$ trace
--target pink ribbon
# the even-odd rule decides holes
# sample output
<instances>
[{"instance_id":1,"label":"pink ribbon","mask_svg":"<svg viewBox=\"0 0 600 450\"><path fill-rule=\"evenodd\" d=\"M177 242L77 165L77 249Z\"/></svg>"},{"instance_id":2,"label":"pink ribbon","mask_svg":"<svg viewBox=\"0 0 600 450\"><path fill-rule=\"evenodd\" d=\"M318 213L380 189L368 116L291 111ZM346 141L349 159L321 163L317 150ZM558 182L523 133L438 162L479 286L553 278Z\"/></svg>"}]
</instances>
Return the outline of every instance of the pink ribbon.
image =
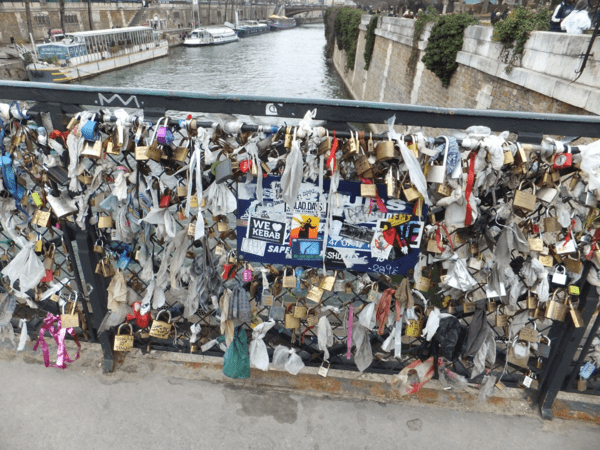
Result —
<instances>
[{"instance_id":1,"label":"pink ribbon","mask_svg":"<svg viewBox=\"0 0 600 450\"><path fill-rule=\"evenodd\" d=\"M354 314L354 309L352 304L349 305L348 322L348 326L347 347L347 359L351 359L352 357L351 351L352 343L353 320Z\"/></svg>"},{"instance_id":2,"label":"pink ribbon","mask_svg":"<svg viewBox=\"0 0 600 450\"><path fill-rule=\"evenodd\" d=\"M55 341L58 347L56 364L52 365L52 367L57 367L65 370L67 367L66 363L72 363L74 360L71 360L67 352L64 340L67 332L72 336L78 347L77 353L75 359L79 359L81 346L75 333L73 328L61 328L61 319L59 314L55 316L49 312L44 320L44 324L40 330L38 339L32 350L37 351L38 345L41 345L45 367L49 367L50 365L49 349L47 344L44 339L45 331L48 331L50 335ZM57 322L57 328L54 327L54 322Z\"/></svg>"}]
</instances>

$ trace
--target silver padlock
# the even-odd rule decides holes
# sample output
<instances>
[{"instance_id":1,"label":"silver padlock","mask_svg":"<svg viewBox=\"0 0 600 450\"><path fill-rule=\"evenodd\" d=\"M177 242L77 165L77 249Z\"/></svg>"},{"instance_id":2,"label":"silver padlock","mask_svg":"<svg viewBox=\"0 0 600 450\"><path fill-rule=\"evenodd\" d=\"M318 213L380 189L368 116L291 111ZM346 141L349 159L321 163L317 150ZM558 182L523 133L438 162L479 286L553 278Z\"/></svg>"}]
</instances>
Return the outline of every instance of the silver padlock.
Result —
<instances>
[{"instance_id":1,"label":"silver padlock","mask_svg":"<svg viewBox=\"0 0 600 450\"><path fill-rule=\"evenodd\" d=\"M552 282L556 284L562 285L566 285L567 283L567 276L566 269L563 265L560 265L556 266L555 271L552 277Z\"/></svg>"},{"instance_id":2,"label":"silver padlock","mask_svg":"<svg viewBox=\"0 0 600 450\"><path fill-rule=\"evenodd\" d=\"M226 159L222 161L216 166L215 171L215 183L220 184L232 178L233 177L232 170L232 164L230 159L226 157Z\"/></svg>"},{"instance_id":3,"label":"silver padlock","mask_svg":"<svg viewBox=\"0 0 600 450\"><path fill-rule=\"evenodd\" d=\"M317 374L323 377L327 377L330 368L330 364L328 361L324 361L320 367Z\"/></svg>"}]
</instances>

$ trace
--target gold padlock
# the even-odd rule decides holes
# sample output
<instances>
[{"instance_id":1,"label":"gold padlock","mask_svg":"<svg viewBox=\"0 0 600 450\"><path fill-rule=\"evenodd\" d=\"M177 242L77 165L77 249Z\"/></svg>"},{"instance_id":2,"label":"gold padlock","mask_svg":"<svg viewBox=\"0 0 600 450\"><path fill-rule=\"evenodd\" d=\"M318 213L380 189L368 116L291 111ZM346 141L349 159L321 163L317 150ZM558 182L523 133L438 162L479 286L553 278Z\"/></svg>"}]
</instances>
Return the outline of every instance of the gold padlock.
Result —
<instances>
[{"instance_id":1,"label":"gold padlock","mask_svg":"<svg viewBox=\"0 0 600 450\"><path fill-rule=\"evenodd\" d=\"M451 187L448 185L444 183L445 184L438 184L435 191L438 194L444 197L447 197L451 195L453 191Z\"/></svg>"},{"instance_id":2,"label":"gold padlock","mask_svg":"<svg viewBox=\"0 0 600 450\"><path fill-rule=\"evenodd\" d=\"M362 183L360 186L360 196L362 197L371 198L375 198L377 195L376 185L374 184L368 184Z\"/></svg>"},{"instance_id":3,"label":"gold padlock","mask_svg":"<svg viewBox=\"0 0 600 450\"><path fill-rule=\"evenodd\" d=\"M290 149L292 145L293 136L292 136L290 127L286 127L286 131L284 141L284 147L288 149Z\"/></svg>"},{"instance_id":4,"label":"gold padlock","mask_svg":"<svg viewBox=\"0 0 600 450\"><path fill-rule=\"evenodd\" d=\"M366 155L362 154L358 156L355 162L355 170L359 177L368 178L372 178L373 174L372 167Z\"/></svg>"},{"instance_id":5,"label":"gold padlock","mask_svg":"<svg viewBox=\"0 0 600 450\"><path fill-rule=\"evenodd\" d=\"M538 256L538 259L543 266L548 267L553 267L554 263L554 259L553 259L552 255L542 255Z\"/></svg>"},{"instance_id":6,"label":"gold padlock","mask_svg":"<svg viewBox=\"0 0 600 450\"><path fill-rule=\"evenodd\" d=\"M393 141L387 140L388 141L383 141L379 143L376 147L376 157L377 161L386 161L395 158L395 145Z\"/></svg>"},{"instance_id":7,"label":"gold padlock","mask_svg":"<svg viewBox=\"0 0 600 450\"><path fill-rule=\"evenodd\" d=\"M553 293L551 300L548 304L547 311L546 309L545 317L554 320L562 322L564 321L568 308L567 304L568 296L565 291L560 289L556 289ZM565 297L562 303L555 299L558 292L564 293Z\"/></svg>"},{"instance_id":8,"label":"gold padlock","mask_svg":"<svg viewBox=\"0 0 600 450\"><path fill-rule=\"evenodd\" d=\"M409 203L411 203L422 197L420 193L417 189L417 188L412 185L403 186L402 191L406 199Z\"/></svg>"},{"instance_id":9,"label":"gold padlock","mask_svg":"<svg viewBox=\"0 0 600 450\"><path fill-rule=\"evenodd\" d=\"M528 238L528 242L530 251L538 252L542 252L544 247L544 243L542 239L540 238Z\"/></svg>"},{"instance_id":10,"label":"gold padlock","mask_svg":"<svg viewBox=\"0 0 600 450\"><path fill-rule=\"evenodd\" d=\"M117 333L114 340L113 351L120 351L118 352L131 351L133 348L134 340L132 324L128 323L124 323L119 326ZM130 330L130 335L121 335L121 328L124 326L128 326Z\"/></svg>"},{"instance_id":11,"label":"gold padlock","mask_svg":"<svg viewBox=\"0 0 600 450\"><path fill-rule=\"evenodd\" d=\"M318 325L319 319L319 312L317 309L313 308L313 309L308 310L306 321L307 321L307 326L309 327L313 327Z\"/></svg>"},{"instance_id":12,"label":"gold padlock","mask_svg":"<svg viewBox=\"0 0 600 450\"><path fill-rule=\"evenodd\" d=\"M534 211L536 207L537 197L535 194L536 187L533 184L533 194L530 194L520 189L522 188L523 181L515 193L513 204L513 208L521 209L529 212Z\"/></svg>"},{"instance_id":13,"label":"gold padlock","mask_svg":"<svg viewBox=\"0 0 600 450\"><path fill-rule=\"evenodd\" d=\"M294 268L289 268L291 269L286 269L285 268L282 282L283 288L295 288L297 282L296 277L294 273ZM291 275L288 275L288 271L291 271Z\"/></svg>"},{"instance_id":14,"label":"gold padlock","mask_svg":"<svg viewBox=\"0 0 600 450\"><path fill-rule=\"evenodd\" d=\"M295 308L295 304L291 303L286 307L285 314L284 325L286 329L292 329L299 328L300 324L300 319L295 317L293 309Z\"/></svg>"},{"instance_id":15,"label":"gold padlock","mask_svg":"<svg viewBox=\"0 0 600 450\"><path fill-rule=\"evenodd\" d=\"M50 219L50 212L48 211L44 211L37 209L33 217L31 222L41 227L48 227L48 226Z\"/></svg>"},{"instance_id":16,"label":"gold padlock","mask_svg":"<svg viewBox=\"0 0 600 450\"><path fill-rule=\"evenodd\" d=\"M524 165L528 160L527 155L522 146L518 143L515 145L517 146L517 150L514 156L514 160L517 165Z\"/></svg>"},{"instance_id":17,"label":"gold padlock","mask_svg":"<svg viewBox=\"0 0 600 450\"><path fill-rule=\"evenodd\" d=\"M307 294L306 299L316 303L320 303L324 293L324 290L317 286L311 286Z\"/></svg>"},{"instance_id":18,"label":"gold padlock","mask_svg":"<svg viewBox=\"0 0 600 450\"><path fill-rule=\"evenodd\" d=\"M163 310L158 312L156 319L152 323L149 335L152 337L160 339L168 339L172 327L171 320L171 312L167 310ZM168 317L168 321L166 322L159 320L159 318L162 313L167 313Z\"/></svg>"},{"instance_id":19,"label":"gold padlock","mask_svg":"<svg viewBox=\"0 0 600 450\"><path fill-rule=\"evenodd\" d=\"M92 159L98 159L102 157L102 150L103 148L101 139L94 141L86 141L82 153L81 151L81 155Z\"/></svg>"},{"instance_id":20,"label":"gold padlock","mask_svg":"<svg viewBox=\"0 0 600 450\"><path fill-rule=\"evenodd\" d=\"M582 316L580 311L576 308L575 307L572 302L570 298L568 301L570 310L570 314L575 328L581 328L585 326L585 323Z\"/></svg>"},{"instance_id":21,"label":"gold padlock","mask_svg":"<svg viewBox=\"0 0 600 450\"><path fill-rule=\"evenodd\" d=\"M527 302L527 309L532 310L533 310L537 309L538 305L538 300L537 296L533 295L532 295L530 291L528 291Z\"/></svg>"},{"instance_id":22,"label":"gold padlock","mask_svg":"<svg viewBox=\"0 0 600 450\"><path fill-rule=\"evenodd\" d=\"M134 156L135 160L140 161L145 161L149 159L148 152L148 146L136 146L135 149Z\"/></svg>"},{"instance_id":23,"label":"gold padlock","mask_svg":"<svg viewBox=\"0 0 600 450\"><path fill-rule=\"evenodd\" d=\"M307 317L308 309L305 305L303 305L298 302L294 305L293 311L294 317L298 319L303 319Z\"/></svg>"},{"instance_id":24,"label":"gold padlock","mask_svg":"<svg viewBox=\"0 0 600 450\"><path fill-rule=\"evenodd\" d=\"M103 228L101 229L109 228L113 228L113 220L111 216L107 215L100 215L98 219L98 228Z\"/></svg>"},{"instance_id":25,"label":"gold padlock","mask_svg":"<svg viewBox=\"0 0 600 450\"><path fill-rule=\"evenodd\" d=\"M330 150L331 150L332 142L328 135L321 142L318 147L318 155L322 155L329 154Z\"/></svg>"},{"instance_id":26,"label":"gold padlock","mask_svg":"<svg viewBox=\"0 0 600 450\"><path fill-rule=\"evenodd\" d=\"M335 272L334 275L326 276L324 276L320 283L320 288L326 291L332 291L336 280L337 272Z\"/></svg>"},{"instance_id":27,"label":"gold padlock","mask_svg":"<svg viewBox=\"0 0 600 450\"><path fill-rule=\"evenodd\" d=\"M422 308L417 304L414 309L418 317L418 320L414 320L412 319L408 321L405 332L406 336L413 337L420 337L422 333L424 318L424 313Z\"/></svg>"},{"instance_id":28,"label":"gold padlock","mask_svg":"<svg viewBox=\"0 0 600 450\"><path fill-rule=\"evenodd\" d=\"M502 305L500 306L499 306L496 312L495 322L495 326L498 327L505 327L508 325L508 321L509 317L507 314L504 314L504 306Z\"/></svg>"},{"instance_id":29,"label":"gold padlock","mask_svg":"<svg viewBox=\"0 0 600 450\"><path fill-rule=\"evenodd\" d=\"M63 314L61 314L61 328L74 328L79 327L79 317L78 313L76 309L76 302L69 301L67 304L70 308L70 313L66 313L67 306L64 307Z\"/></svg>"}]
</instances>

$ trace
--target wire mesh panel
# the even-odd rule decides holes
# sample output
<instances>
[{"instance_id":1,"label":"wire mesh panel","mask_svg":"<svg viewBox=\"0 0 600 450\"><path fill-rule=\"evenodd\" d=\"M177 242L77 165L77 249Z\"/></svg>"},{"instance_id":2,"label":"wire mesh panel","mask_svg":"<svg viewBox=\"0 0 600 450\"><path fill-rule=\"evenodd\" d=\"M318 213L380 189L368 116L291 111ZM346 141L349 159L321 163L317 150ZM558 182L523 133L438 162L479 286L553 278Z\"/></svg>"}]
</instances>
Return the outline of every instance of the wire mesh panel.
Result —
<instances>
[{"instance_id":1,"label":"wire mesh panel","mask_svg":"<svg viewBox=\"0 0 600 450\"><path fill-rule=\"evenodd\" d=\"M576 202L571 170L550 169L540 147L528 147L529 159L516 137L472 136L460 142L434 137L378 135L331 129L313 123L260 125L252 118L211 121L196 111L215 111L215 104L208 102L184 112L156 112L150 105L152 97L139 97L139 110L102 111L89 100L79 99L79 113L67 116L68 132L51 132L15 116L12 127L6 128L17 176L41 166L26 187L44 197L58 197L50 212L52 226L43 226L46 203L15 213L37 215L23 229L32 242L42 241L40 263L53 251L53 277L63 297L98 298L95 303L80 302L85 313L94 320L93 333L110 332L120 341L123 323L132 323L133 343L137 348L221 355L238 325L259 340L256 326L267 322L272 326L263 337L270 359L279 345L293 349L308 366L321 366L326 360L332 368L394 373L433 356L443 356L451 370L477 383L491 370L508 383L532 387L543 377L553 338L551 329L559 303L578 308L576 294L570 291L557 266L564 264L570 280L577 281L584 261L576 256L587 242L581 236L594 233L591 221L586 223L573 251L557 253L555 244L574 231L567 225L549 223L562 197L535 193L559 181L570 186L562 195ZM302 155L300 177L322 192L337 182L341 183L319 202L327 205L317 213L331 237L360 242L369 231L355 216L366 215L384 232L397 255L381 257L377 265L363 263L335 265L324 258L330 244L326 236L318 260L303 264L293 260L300 254L288 242L304 239L284 232L285 253L269 261L269 255L255 259L246 244L251 229L249 218L239 210L241 193L258 191L259 179L270 196L285 176L295 144ZM338 231L333 230L333 196L352 184L361 192L341 201ZM408 235L397 230L412 217L418 232L405 243ZM377 255L384 243L368 237L364 251ZM386 211L394 202L402 204L407 218ZM468 207L478 212L470 217L464 202L477 192L477 202ZM6 262L17 256L6 234ZM295 219L308 235L314 226L303 217ZM409 162L417 164L423 178L412 177ZM43 302L47 286L43 282L34 301ZM426 329L433 320L440 322L440 331L434 334ZM453 203L459 203L459 220L451 220ZM407 267L393 266L406 256L413 258ZM8 190L7 201L14 203L18 192ZM48 104L40 103L34 108L45 114ZM72 204L76 207L67 214L58 213ZM27 154L33 154L39 163L28 162Z\"/></svg>"}]
</instances>

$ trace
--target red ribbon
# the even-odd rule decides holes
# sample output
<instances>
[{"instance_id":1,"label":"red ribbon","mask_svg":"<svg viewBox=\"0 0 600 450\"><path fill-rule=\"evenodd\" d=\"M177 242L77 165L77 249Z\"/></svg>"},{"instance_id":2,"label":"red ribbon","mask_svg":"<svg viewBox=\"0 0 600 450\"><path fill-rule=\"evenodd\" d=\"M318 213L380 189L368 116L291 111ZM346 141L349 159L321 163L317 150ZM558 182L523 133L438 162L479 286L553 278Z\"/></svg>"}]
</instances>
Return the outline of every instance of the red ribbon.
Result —
<instances>
[{"instance_id":1,"label":"red ribbon","mask_svg":"<svg viewBox=\"0 0 600 450\"><path fill-rule=\"evenodd\" d=\"M444 231L447 237L452 251L454 251L454 248L452 240L450 235L445 225L444 224L436 223L437 228L436 231L436 243L439 250L443 252L443 247L441 244L441 229Z\"/></svg>"},{"instance_id":2,"label":"red ribbon","mask_svg":"<svg viewBox=\"0 0 600 450\"><path fill-rule=\"evenodd\" d=\"M586 256L587 261L588 260L592 260L594 251L598 249L598 247L597 243L600 238L600 229L596 229L591 245L591 250Z\"/></svg>"},{"instance_id":3,"label":"red ribbon","mask_svg":"<svg viewBox=\"0 0 600 450\"><path fill-rule=\"evenodd\" d=\"M465 225L470 226L472 222L472 208L469 201L470 196L472 192L474 181L475 176L474 171L474 164L476 156L476 152L472 151L469 158L469 169L466 190L465 194L466 202L466 212Z\"/></svg>"},{"instance_id":4,"label":"red ribbon","mask_svg":"<svg viewBox=\"0 0 600 450\"><path fill-rule=\"evenodd\" d=\"M376 313L376 318L380 325L378 331L378 335L382 335L385 329L391 306L391 300L392 296L395 291L394 289L386 289L383 294L381 299L378 305Z\"/></svg>"},{"instance_id":5,"label":"red ribbon","mask_svg":"<svg viewBox=\"0 0 600 450\"><path fill-rule=\"evenodd\" d=\"M571 234L576 222L574 219L571 219L571 224L567 232L566 236L564 240L565 244L569 242L571 238Z\"/></svg>"},{"instance_id":6,"label":"red ribbon","mask_svg":"<svg viewBox=\"0 0 600 450\"><path fill-rule=\"evenodd\" d=\"M36 352L39 344L41 344L45 367L49 367L49 349L47 344L44 339L45 331L48 331L50 335L55 341L58 347L56 364L52 365L52 367L57 367L65 370L67 367L66 363L72 363L74 360L71 360L67 353L64 341L65 339L66 333L68 333L72 336L78 347L77 353L75 359L79 359L81 346L75 333L73 328L61 328L61 319L59 314L55 316L49 313L44 320L44 324L40 330L39 336L33 349ZM54 327L54 322L57 322L57 328Z\"/></svg>"},{"instance_id":7,"label":"red ribbon","mask_svg":"<svg viewBox=\"0 0 600 450\"><path fill-rule=\"evenodd\" d=\"M388 211L383 201L380 196L379 197L377 186L375 190L376 194L376 200L378 208L382 213L387 213ZM374 184L373 180L368 179L360 177L363 184ZM369 214L371 213L372 205L372 198L371 200L371 204L369 212Z\"/></svg>"},{"instance_id":8,"label":"red ribbon","mask_svg":"<svg viewBox=\"0 0 600 450\"><path fill-rule=\"evenodd\" d=\"M337 131L333 130L333 138L332 145L331 147L329 156L326 163L326 167L330 168L332 174L335 172L337 164L336 163L336 154L338 146L338 141L336 137L336 132ZM329 166L331 165L332 167Z\"/></svg>"}]
</instances>

